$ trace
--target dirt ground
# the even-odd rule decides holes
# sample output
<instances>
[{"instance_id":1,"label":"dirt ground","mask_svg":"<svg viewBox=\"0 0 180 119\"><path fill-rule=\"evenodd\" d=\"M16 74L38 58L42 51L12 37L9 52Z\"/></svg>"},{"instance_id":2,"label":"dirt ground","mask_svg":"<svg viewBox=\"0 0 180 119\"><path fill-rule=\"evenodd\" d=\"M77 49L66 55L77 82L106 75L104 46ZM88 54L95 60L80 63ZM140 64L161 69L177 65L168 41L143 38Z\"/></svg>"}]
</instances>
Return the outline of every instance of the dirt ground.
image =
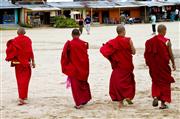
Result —
<instances>
[{"instance_id":1,"label":"dirt ground","mask_svg":"<svg viewBox=\"0 0 180 119\"><path fill-rule=\"evenodd\" d=\"M173 77L175 78L176 82L172 84L172 102L169 106L169 109L164 110L160 110L157 108L152 107L151 88L151 80L143 57L145 41L151 37L151 24L142 24L126 25L127 36L131 37L137 50L137 52L133 59L135 68L134 70L136 85L136 95L133 101L135 103L131 106L126 106L120 109L118 108L118 104L111 101L109 95L109 81L112 70L108 61L100 54L99 49L101 45L110 39L116 37L116 26L111 26L91 27L91 35L87 35L85 29L84 30L81 38L88 42L90 46L89 52L90 66L90 73L88 81L89 81L92 95L92 100L85 106L79 110L73 108L74 104L71 92L71 89L66 89L66 85L64 83L66 79L65 75L61 73L60 60L63 44L69 39L71 39L71 29L40 28L28 29L26 30L27 34L32 40L36 63L37 67L33 70L29 88L29 100L27 105L21 106L17 106L17 101L18 97L17 86L15 77L14 68L10 68L10 63L4 61L5 55L6 42L10 39L16 36L16 30L0 31L1 47L1 61L0 59L1 73L0 79L1 89L0 93L1 95L1 104L0 111L2 119L57 119L61 118L66 119L93 119L97 118L102 119L142 119L180 119L180 22L163 22L167 27L167 33L166 37L170 38L173 46L173 50L177 67L176 71L172 72Z\"/></svg>"}]
</instances>

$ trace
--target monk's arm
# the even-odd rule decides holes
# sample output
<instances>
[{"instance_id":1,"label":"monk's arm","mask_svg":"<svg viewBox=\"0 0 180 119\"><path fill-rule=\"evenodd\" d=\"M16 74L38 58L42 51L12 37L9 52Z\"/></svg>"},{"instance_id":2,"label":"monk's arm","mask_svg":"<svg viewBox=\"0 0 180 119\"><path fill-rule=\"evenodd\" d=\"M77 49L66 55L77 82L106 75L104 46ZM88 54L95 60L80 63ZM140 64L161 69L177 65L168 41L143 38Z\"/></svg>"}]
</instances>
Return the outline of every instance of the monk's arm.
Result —
<instances>
[{"instance_id":1,"label":"monk's arm","mask_svg":"<svg viewBox=\"0 0 180 119\"><path fill-rule=\"evenodd\" d=\"M30 38L31 45L30 43L31 47L31 51L32 55L31 53L31 59L32 67L35 68L36 67L35 64L34 54L32 46L32 42Z\"/></svg>"},{"instance_id":2,"label":"monk's arm","mask_svg":"<svg viewBox=\"0 0 180 119\"><path fill-rule=\"evenodd\" d=\"M169 55L170 55L170 59L172 63L173 70L176 70L176 67L174 59L174 55L173 55L171 42L169 41L167 45L168 45Z\"/></svg>"},{"instance_id":3,"label":"monk's arm","mask_svg":"<svg viewBox=\"0 0 180 119\"><path fill-rule=\"evenodd\" d=\"M31 59L32 63L32 67L35 68L35 62L34 57Z\"/></svg>"},{"instance_id":4,"label":"monk's arm","mask_svg":"<svg viewBox=\"0 0 180 119\"><path fill-rule=\"evenodd\" d=\"M35 63L33 49L32 52L31 60L32 64L32 67L35 68Z\"/></svg>"},{"instance_id":5,"label":"monk's arm","mask_svg":"<svg viewBox=\"0 0 180 119\"><path fill-rule=\"evenodd\" d=\"M132 54L135 55L136 51L134 46L132 40L130 40L130 43Z\"/></svg>"},{"instance_id":6,"label":"monk's arm","mask_svg":"<svg viewBox=\"0 0 180 119\"><path fill-rule=\"evenodd\" d=\"M115 49L109 44L107 43L105 44L103 44L103 45L100 49L101 54L109 60L111 60L111 56Z\"/></svg>"}]
</instances>

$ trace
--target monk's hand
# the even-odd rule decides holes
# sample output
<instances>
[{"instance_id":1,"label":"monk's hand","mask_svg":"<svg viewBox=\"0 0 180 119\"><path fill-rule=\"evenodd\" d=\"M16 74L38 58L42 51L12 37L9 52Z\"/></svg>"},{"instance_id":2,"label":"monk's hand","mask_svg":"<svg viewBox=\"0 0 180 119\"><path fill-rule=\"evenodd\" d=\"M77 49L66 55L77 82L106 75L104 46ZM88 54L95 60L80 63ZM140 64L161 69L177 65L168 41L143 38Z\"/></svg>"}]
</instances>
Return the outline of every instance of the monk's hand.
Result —
<instances>
[{"instance_id":1,"label":"monk's hand","mask_svg":"<svg viewBox=\"0 0 180 119\"><path fill-rule=\"evenodd\" d=\"M32 68L35 68L36 67L35 62L32 62Z\"/></svg>"},{"instance_id":2,"label":"monk's hand","mask_svg":"<svg viewBox=\"0 0 180 119\"><path fill-rule=\"evenodd\" d=\"M172 66L174 72L176 69L176 65L174 64Z\"/></svg>"}]
</instances>

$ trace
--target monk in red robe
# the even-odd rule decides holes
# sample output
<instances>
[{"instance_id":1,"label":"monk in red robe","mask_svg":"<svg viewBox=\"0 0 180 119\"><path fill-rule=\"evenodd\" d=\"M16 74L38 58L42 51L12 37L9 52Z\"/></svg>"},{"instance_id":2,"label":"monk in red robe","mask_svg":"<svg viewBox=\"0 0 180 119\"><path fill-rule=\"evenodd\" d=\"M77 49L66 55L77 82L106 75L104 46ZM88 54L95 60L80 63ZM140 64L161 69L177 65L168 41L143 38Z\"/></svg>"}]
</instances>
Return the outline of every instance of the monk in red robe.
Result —
<instances>
[{"instance_id":1,"label":"monk in red robe","mask_svg":"<svg viewBox=\"0 0 180 119\"><path fill-rule=\"evenodd\" d=\"M88 82L89 70L89 60L87 51L88 49L88 43L81 40L79 37L81 33L80 32L78 29L74 29L72 32L72 37L74 38L70 41L68 40L65 44L62 53L61 58L61 62L62 72L67 75L69 80L70 80L73 97L76 105L75 106L76 109L78 109L82 107L82 105L84 105L90 101L91 97L90 87Z\"/></svg>"},{"instance_id":2,"label":"monk in red robe","mask_svg":"<svg viewBox=\"0 0 180 119\"><path fill-rule=\"evenodd\" d=\"M174 61L174 57L172 51L170 39L164 37L166 34L166 26L161 24L161 25L158 26L158 35L157 35L150 39L146 41L145 47L145 51L144 55L146 62L146 63L149 68L149 72L152 79L152 95L153 99L154 99L152 104L154 107L158 106L158 100L162 101L161 102L160 110L161 109L165 109L169 107L164 103L166 102L170 103L171 101L171 83L175 82L173 77L171 75L171 69L169 65L169 60L171 60L172 64L173 70L176 70L175 62Z\"/></svg>"},{"instance_id":3,"label":"monk in red robe","mask_svg":"<svg viewBox=\"0 0 180 119\"><path fill-rule=\"evenodd\" d=\"M104 57L105 57L110 61L112 68L113 71L112 72L110 80L109 93L112 100L113 101L119 101L119 106L120 108L123 106L123 102L127 100L128 104L133 104L132 101L135 95L135 83L133 71L134 68L132 60L132 54L135 54L135 48L134 48L132 40L128 37L125 37L126 32L124 27L123 25L119 25L116 29L118 34L119 35L115 38L109 41L100 48L100 51Z\"/></svg>"},{"instance_id":4,"label":"monk in red robe","mask_svg":"<svg viewBox=\"0 0 180 119\"><path fill-rule=\"evenodd\" d=\"M33 52L32 47L32 43L30 38L24 35L25 33L25 29L23 28L19 28L17 32L18 36L13 39L8 41L7 43L6 56L6 61L10 61L12 67L15 67L15 71L17 82L19 97L19 103L17 104L21 105L26 104L26 101L28 97L28 88L31 75L31 65L29 64L32 64L32 67L35 68L35 65Z\"/></svg>"}]
</instances>

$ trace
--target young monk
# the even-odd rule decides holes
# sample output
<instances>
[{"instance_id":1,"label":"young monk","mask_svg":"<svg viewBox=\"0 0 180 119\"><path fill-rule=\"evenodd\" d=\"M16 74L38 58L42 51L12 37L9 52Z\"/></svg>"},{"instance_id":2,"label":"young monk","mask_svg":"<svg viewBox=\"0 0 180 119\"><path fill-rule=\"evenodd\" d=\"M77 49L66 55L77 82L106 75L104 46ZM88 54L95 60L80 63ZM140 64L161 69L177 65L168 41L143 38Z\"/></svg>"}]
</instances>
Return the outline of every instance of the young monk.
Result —
<instances>
[{"instance_id":1,"label":"young monk","mask_svg":"<svg viewBox=\"0 0 180 119\"><path fill-rule=\"evenodd\" d=\"M62 53L61 58L61 62L62 72L68 76L68 80L70 80L72 92L75 103L75 108L78 109L79 109L84 105L90 101L91 97L90 87L88 82L89 70L89 66L88 49L88 43L83 41L79 38L81 33L80 32L78 29L73 29L72 34L72 38L74 38L70 41L68 40L65 44Z\"/></svg>"},{"instance_id":2,"label":"young monk","mask_svg":"<svg viewBox=\"0 0 180 119\"><path fill-rule=\"evenodd\" d=\"M109 41L100 48L100 51L104 57L105 57L110 61L112 68L113 71L112 72L110 80L109 93L112 100L113 101L119 101L119 107L120 109L123 105L123 101L127 101L129 105L130 104L133 104L132 99L134 98L135 94L135 83L133 71L134 68L132 60L132 53L134 56L135 52L135 48L134 48L132 40L128 37L125 37L126 31L125 32L125 27L122 25L118 25L116 29L118 36L115 38Z\"/></svg>"},{"instance_id":3,"label":"young monk","mask_svg":"<svg viewBox=\"0 0 180 119\"><path fill-rule=\"evenodd\" d=\"M7 43L6 56L6 61L11 61L11 66L14 66L15 68L15 70L17 82L19 97L19 101L18 105L22 105L26 104L26 101L28 97L28 88L31 75L31 65L29 64L32 64L32 67L35 68L34 54L33 53L32 47L32 43L30 38L24 35L26 33L24 28L19 28L17 32L18 36L13 39L8 41Z\"/></svg>"},{"instance_id":4,"label":"young monk","mask_svg":"<svg viewBox=\"0 0 180 119\"><path fill-rule=\"evenodd\" d=\"M154 107L158 106L158 100L162 101L161 102L160 110L161 109L165 109L169 107L164 103L166 102L170 103L171 101L171 83L175 82L173 77L171 75L171 69L169 65L169 60L171 60L173 70L176 70L176 66L174 61L174 57L172 52L170 39L164 37L166 34L166 26L161 24L161 25L158 26L158 35L157 35L150 39L146 41L145 48L146 46L144 55L146 62L146 63L149 68L149 72L152 79L152 95L153 99L154 99L152 104Z\"/></svg>"}]
</instances>

